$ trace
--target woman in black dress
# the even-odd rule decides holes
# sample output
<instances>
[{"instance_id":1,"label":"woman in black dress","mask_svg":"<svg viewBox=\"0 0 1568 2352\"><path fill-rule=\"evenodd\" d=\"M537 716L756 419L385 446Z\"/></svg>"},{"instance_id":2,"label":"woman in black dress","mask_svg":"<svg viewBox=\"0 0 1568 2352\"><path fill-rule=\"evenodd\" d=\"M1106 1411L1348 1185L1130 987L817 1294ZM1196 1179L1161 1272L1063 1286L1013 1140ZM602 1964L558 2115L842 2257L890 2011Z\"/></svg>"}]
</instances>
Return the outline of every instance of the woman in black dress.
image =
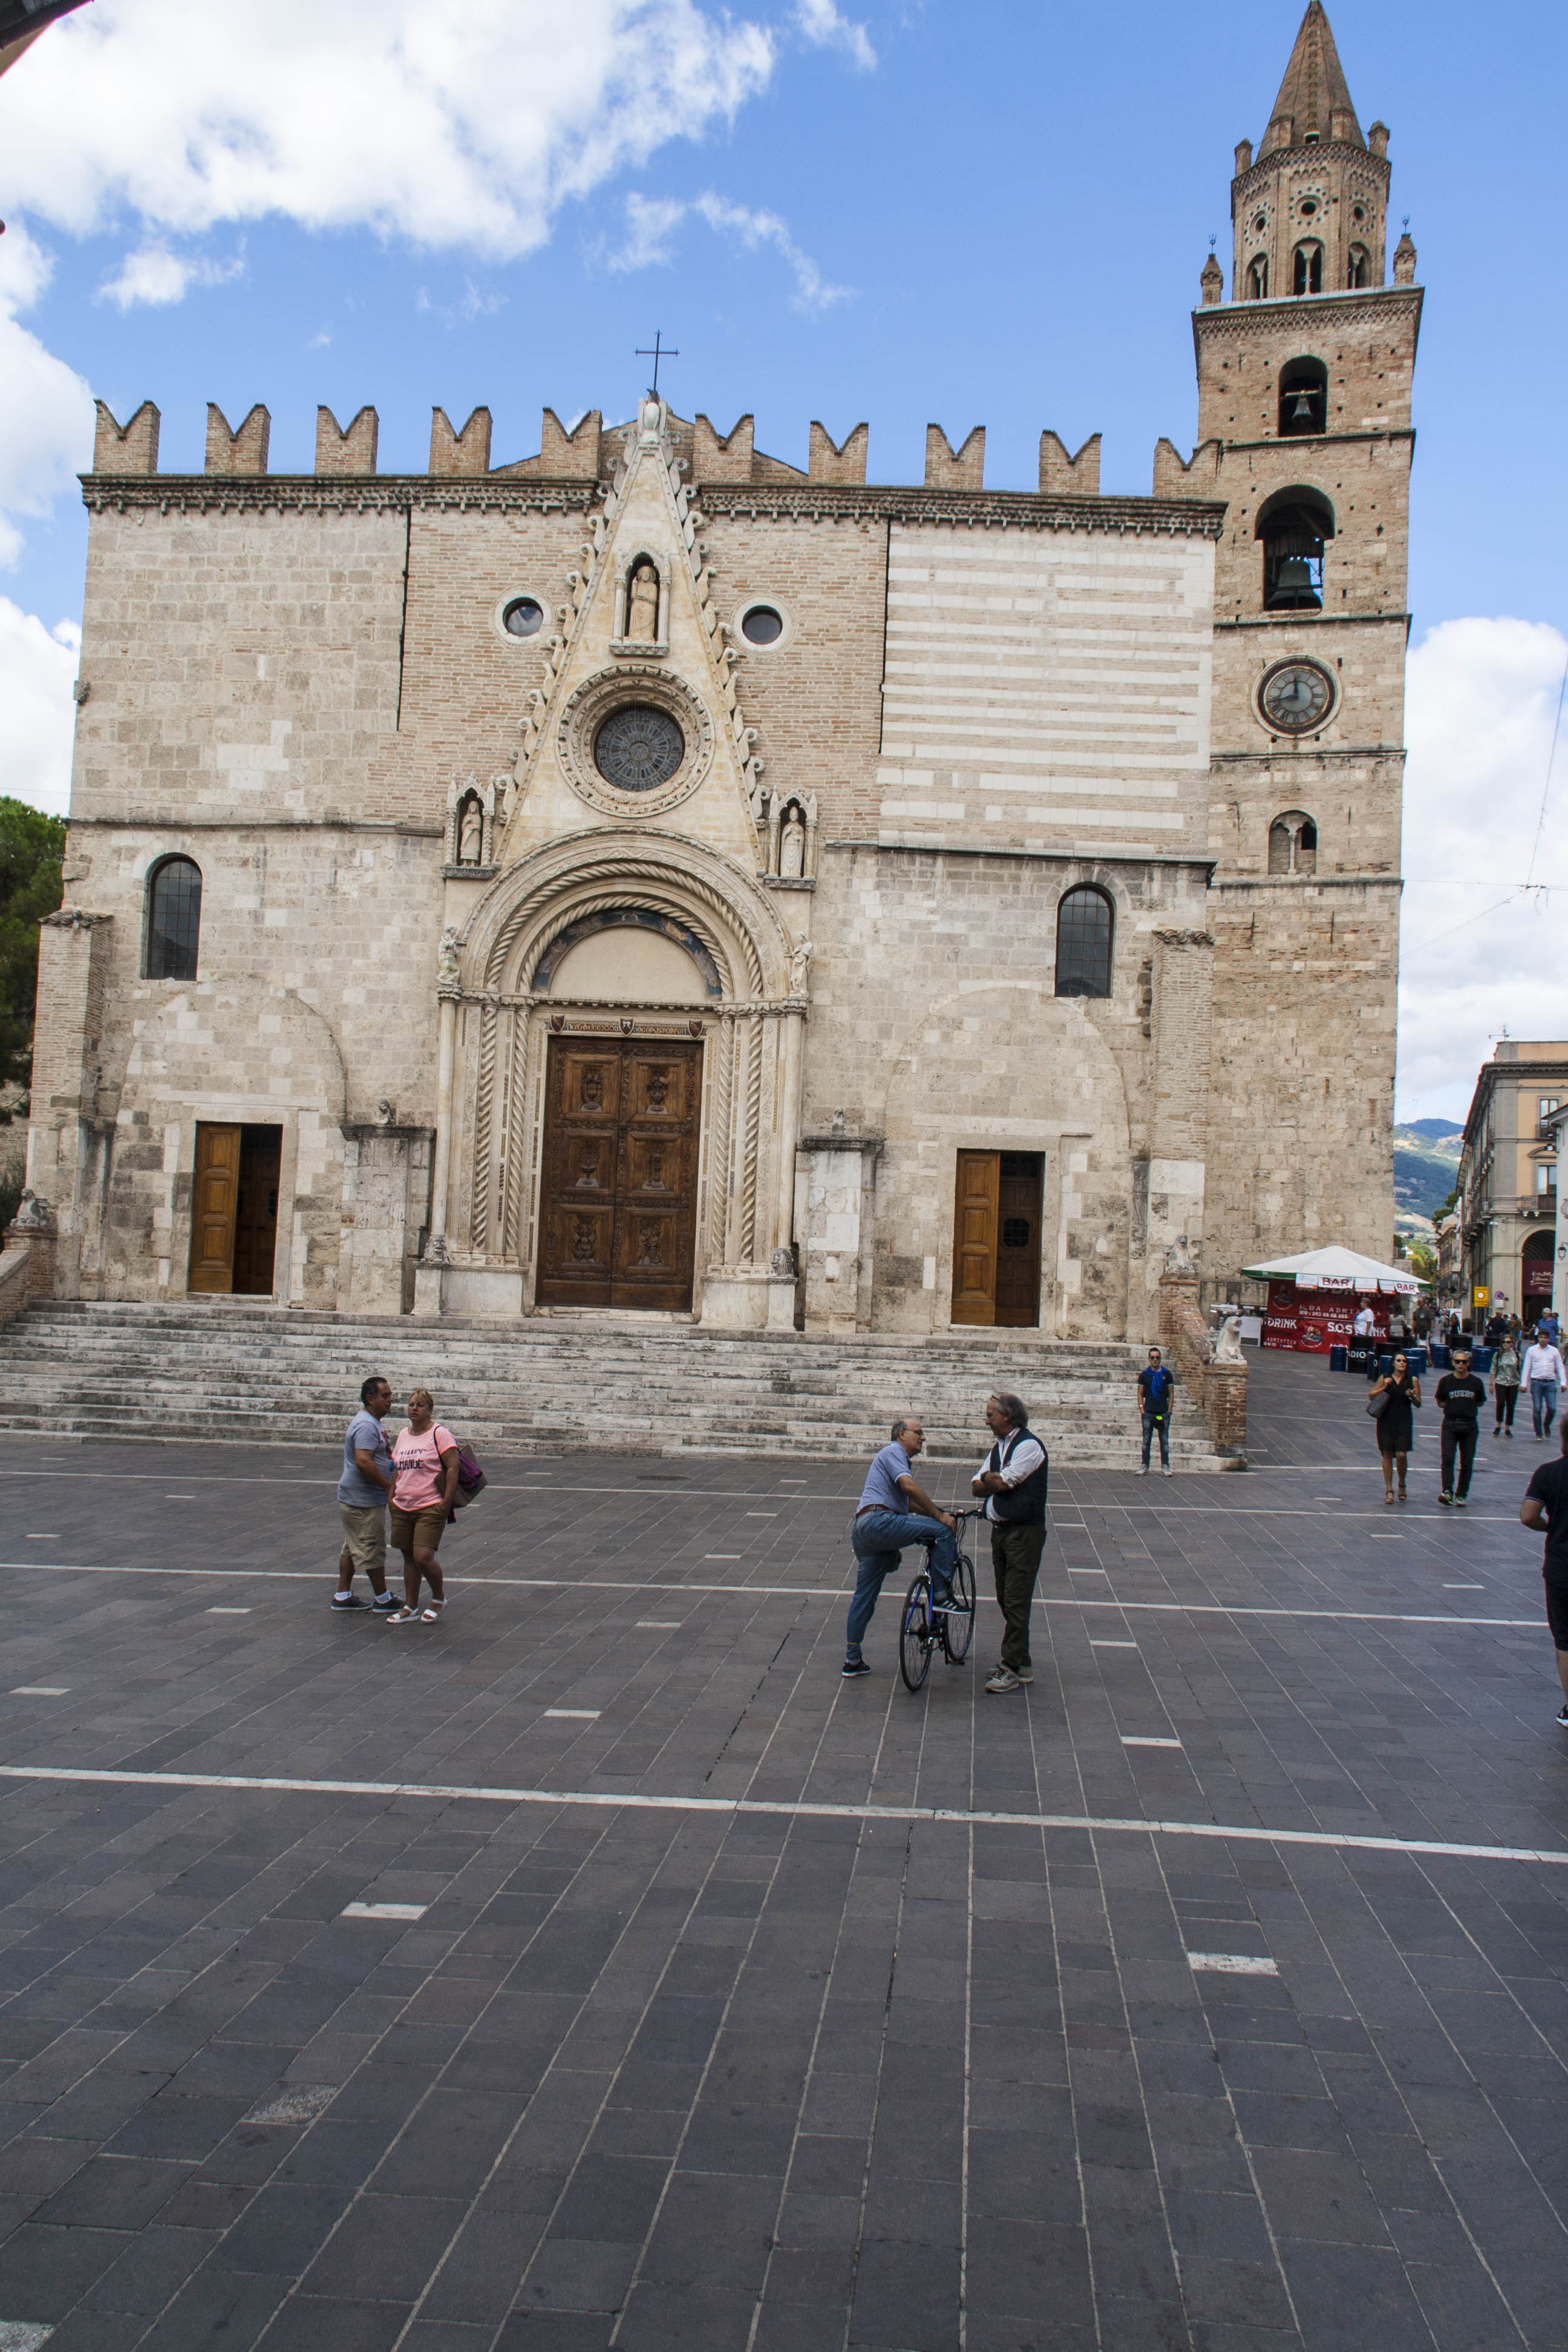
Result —
<instances>
[{"instance_id":1,"label":"woman in black dress","mask_svg":"<svg viewBox=\"0 0 1568 2352\"><path fill-rule=\"evenodd\" d=\"M1411 1372L1407 1356L1402 1352L1394 1355L1390 1374L1380 1379L1368 1390L1369 1402L1384 1395L1387 1399L1376 1422L1377 1442L1385 1488L1385 1507L1394 1504L1394 1472L1397 1467L1397 1499L1405 1501L1407 1457L1413 1444L1413 1409L1422 1404L1419 1380Z\"/></svg>"}]
</instances>

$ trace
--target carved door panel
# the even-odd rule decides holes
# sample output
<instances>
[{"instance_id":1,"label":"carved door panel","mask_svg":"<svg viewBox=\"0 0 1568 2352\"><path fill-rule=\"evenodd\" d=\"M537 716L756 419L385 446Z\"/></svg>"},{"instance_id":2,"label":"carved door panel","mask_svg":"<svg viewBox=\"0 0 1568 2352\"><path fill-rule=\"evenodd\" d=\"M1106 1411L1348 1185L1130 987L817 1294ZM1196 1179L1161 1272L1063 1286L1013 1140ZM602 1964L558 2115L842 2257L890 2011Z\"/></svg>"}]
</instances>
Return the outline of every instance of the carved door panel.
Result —
<instances>
[{"instance_id":1,"label":"carved door panel","mask_svg":"<svg viewBox=\"0 0 1568 2352\"><path fill-rule=\"evenodd\" d=\"M1038 1325L1041 1264L1041 1223L1044 1160L1041 1154L1005 1152L999 1154L997 1244L995 1270L995 1323L1001 1327L1033 1328Z\"/></svg>"},{"instance_id":2,"label":"carved door panel","mask_svg":"<svg viewBox=\"0 0 1568 2352\"><path fill-rule=\"evenodd\" d=\"M547 1076L542 1231L537 1294L540 1304L679 1309L691 1302L695 1227L697 1146L702 1050L700 1044L636 1040L590 1045L576 1040L552 1039Z\"/></svg>"},{"instance_id":3,"label":"carved door panel","mask_svg":"<svg viewBox=\"0 0 1568 2352\"><path fill-rule=\"evenodd\" d=\"M543 1304L609 1306L614 1249L616 1174L620 1094L620 1055L618 1044L600 1047L552 1039L548 1066L538 1297Z\"/></svg>"},{"instance_id":4,"label":"carved door panel","mask_svg":"<svg viewBox=\"0 0 1568 2352\"><path fill-rule=\"evenodd\" d=\"M996 1320L996 1276L999 1156L996 1152L960 1151L957 1155L952 1287L951 1319L954 1324L991 1325Z\"/></svg>"},{"instance_id":5,"label":"carved door panel","mask_svg":"<svg viewBox=\"0 0 1568 2352\"><path fill-rule=\"evenodd\" d=\"M240 1126L201 1123L197 1125L192 1203L192 1231L188 1288L193 1293L228 1293L233 1286L236 1223L242 1132Z\"/></svg>"}]
</instances>

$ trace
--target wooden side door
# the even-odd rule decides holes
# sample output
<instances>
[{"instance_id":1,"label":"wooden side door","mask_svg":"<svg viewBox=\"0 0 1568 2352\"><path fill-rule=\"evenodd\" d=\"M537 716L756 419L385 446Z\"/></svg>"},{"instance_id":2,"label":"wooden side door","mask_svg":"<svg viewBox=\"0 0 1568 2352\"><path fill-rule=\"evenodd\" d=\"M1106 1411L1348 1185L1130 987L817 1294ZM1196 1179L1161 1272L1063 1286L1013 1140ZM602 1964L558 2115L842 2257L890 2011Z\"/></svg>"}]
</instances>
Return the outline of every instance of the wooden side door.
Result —
<instances>
[{"instance_id":1,"label":"wooden side door","mask_svg":"<svg viewBox=\"0 0 1568 2352\"><path fill-rule=\"evenodd\" d=\"M270 1296L274 1286L282 1129L268 1125L247 1125L242 1130L235 1228L232 1287L236 1294Z\"/></svg>"},{"instance_id":2,"label":"wooden side door","mask_svg":"<svg viewBox=\"0 0 1568 2352\"><path fill-rule=\"evenodd\" d=\"M623 1049L621 1131L618 1167L615 1264L611 1302L616 1307L678 1310L690 1307L693 1283L697 1157L702 1048L701 1043L633 1040Z\"/></svg>"},{"instance_id":3,"label":"wooden side door","mask_svg":"<svg viewBox=\"0 0 1568 2352\"><path fill-rule=\"evenodd\" d=\"M1000 1155L995 1152L960 1150L957 1155L952 1287L951 1319L953 1324L991 1325L996 1321L996 1274Z\"/></svg>"},{"instance_id":4,"label":"wooden side door","mask_svg":"<svg viewBox=\"0 0 1568 2352\"><path fill-rule=\"evenodd\" d=\"M240 1125L197 1124L192 1203L192 1234L188 1288L192 1293L226 1293L232 1289L236 1224L242 1132Z\"/></svg>"},{"instance_id":5,"label":"wooden side door","mask_svg":"<svg viewBox=\"0 0 1568 2352\"><path fill-rule=\"evenodd\" d=\"M1000 1327L1032 1328L1038 1325L1041 1264L1041 1220L1045 1159L1040 1154L1005 1152L999 1154L999 1167L994 1321Z\"/></svg>"},{"instance_id":6,"label":"wooden side door","mask_svg":"<svg viewBox=\"0 0 1568 2352\"><path fill-rule=\"evenodd\" d=\"M552 1037L549 1047L537 1298L542 1305L609 1306L614 1260L621 1079L620 1042L598 1045Z\"/></svg>"}]
</instances>

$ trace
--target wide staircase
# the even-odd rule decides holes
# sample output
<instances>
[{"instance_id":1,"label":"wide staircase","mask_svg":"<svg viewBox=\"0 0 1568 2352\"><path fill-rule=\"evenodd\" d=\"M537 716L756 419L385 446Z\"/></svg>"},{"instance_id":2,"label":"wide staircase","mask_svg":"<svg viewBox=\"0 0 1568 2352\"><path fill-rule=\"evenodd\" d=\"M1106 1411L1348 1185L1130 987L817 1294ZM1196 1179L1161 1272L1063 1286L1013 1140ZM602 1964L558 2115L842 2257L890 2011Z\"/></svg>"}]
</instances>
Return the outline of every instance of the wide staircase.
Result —
<instances>
[{"instance_id":1,"label":"wide staircase","mask_svg":"<svg viewBox=\"0 0 1568 2352\"><path fill-rule=\"evenodd\" d=\"M384 1372L400 1403L413 1384L431 1389L440 1414L466 1441L511 1451L710 1452L825 1458L868 1457L900 1411L921 1414L932 1457L975 1460L985 1444L984 1402L1000 1385L1022 1394L1058 1465L1131 1470L1139 1458L1133 1381L1143 1353L1121 1344L1068 1343L992 1331L923 1341L878 1334L832 1340L790 1334L720 1336L665 1318L556 1315L518 1321L372 1319L210 1301L161 1306L74 1301L37 1303L0 1333L0 1432L100 1437L208 1437L227 1443L337 1444L365 1375ZM1200 1407L1179 1388L1173 1426L1173 1465L1185 1470L1235 1467L1216 1456Z\"/></svg>"}]
</instances>

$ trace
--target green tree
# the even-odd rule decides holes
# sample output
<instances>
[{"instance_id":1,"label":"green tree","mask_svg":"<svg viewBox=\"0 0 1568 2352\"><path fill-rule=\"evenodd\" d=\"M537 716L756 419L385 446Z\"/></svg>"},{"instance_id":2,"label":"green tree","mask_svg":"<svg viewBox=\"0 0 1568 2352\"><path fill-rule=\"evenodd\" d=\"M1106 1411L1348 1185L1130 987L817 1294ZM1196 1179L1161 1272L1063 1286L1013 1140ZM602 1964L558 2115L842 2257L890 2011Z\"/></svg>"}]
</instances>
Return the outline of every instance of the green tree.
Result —
<instances>
[{"instance_id":1,"label":"green tree","mask_svg":"<svg viewBox=\"0 0 1568 2352\"><path fill-rule=\"evenodd\" d=\"M1436 1251L1431 1242L1424 1235L1413 1235L1407 1239L1405 1253L1406 1258L1415 1275L1422 1280L1430 1282L1435 1279L1437 1268Z\"/></svg>"},{"instance_id":2,"label":"green tree","mask_svg":"<svg viewBox=\"0 0 1568 2352\"><path fill-rule=\"evenodd\" d=\"M0 1087L30 1084L40 919L60 905L63 894L62 866L66 838L66 823L9 797L0 796ZM9 1124L12 1112L0 1109L0 1120Z\"/></svg>"}]
</instances>

